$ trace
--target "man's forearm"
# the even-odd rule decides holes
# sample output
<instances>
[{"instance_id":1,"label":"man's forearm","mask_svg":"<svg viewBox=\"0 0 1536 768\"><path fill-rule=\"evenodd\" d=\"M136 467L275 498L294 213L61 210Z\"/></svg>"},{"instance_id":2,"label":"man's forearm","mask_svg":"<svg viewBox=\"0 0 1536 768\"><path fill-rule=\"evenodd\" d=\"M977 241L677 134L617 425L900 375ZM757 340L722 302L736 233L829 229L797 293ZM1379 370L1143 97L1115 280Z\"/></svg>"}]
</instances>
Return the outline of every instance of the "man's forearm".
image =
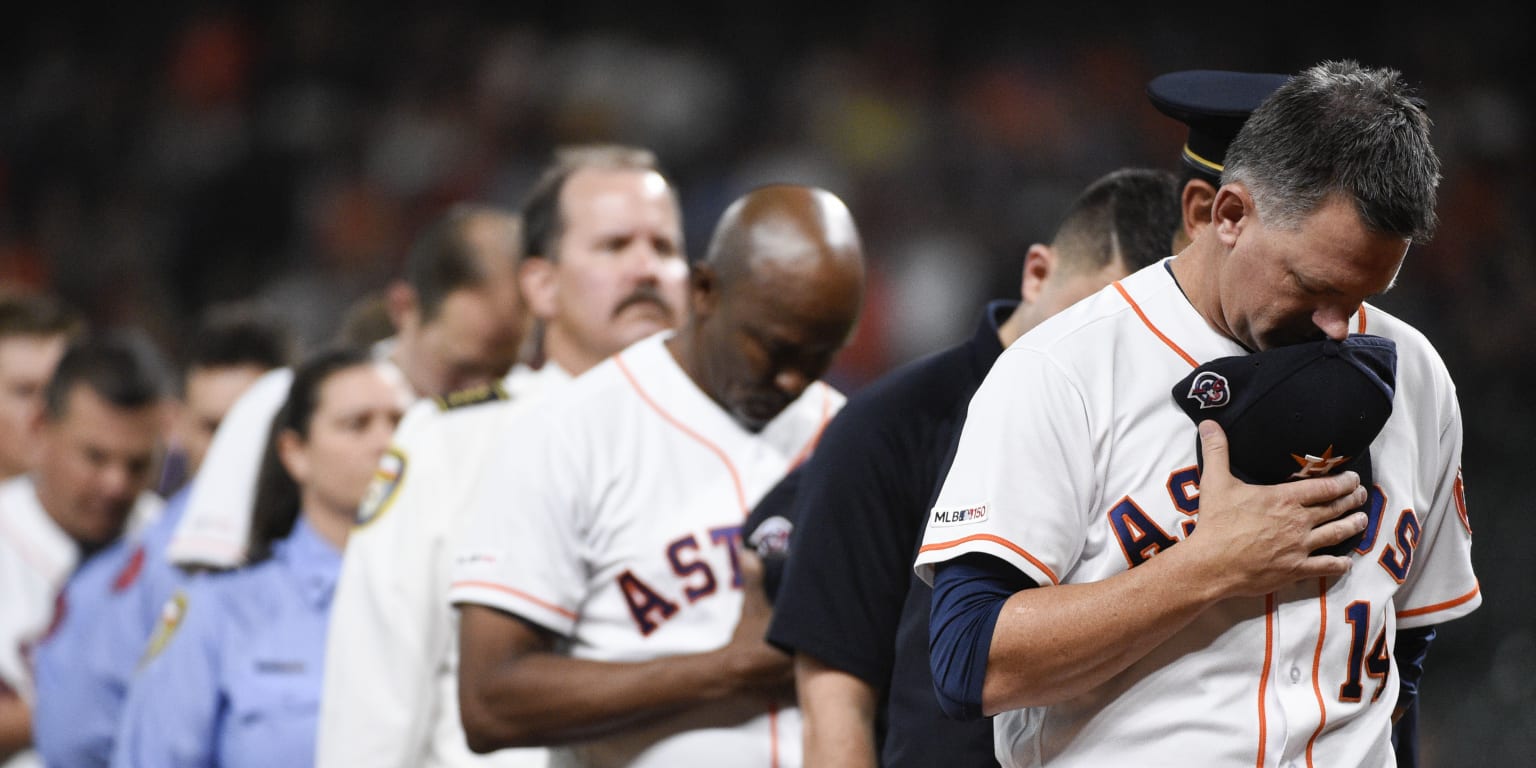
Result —
<instances>
[{"instance_id":1,"label":"man's forearm","mask_svg":"<svg viewBox=\"0 0 1536 768\"><path fill-rule=\"evenodd\" d=\"M878 764L874 734L876 691L861 679L841 670L828 666L805 654L796 654L796 683L804 730L804 763L807 768L873 768Z\"/></svg>"},{"instance_id":2,"label":"man's forearm","mask_svg":"<svg viewBox=\"0 0 1536 768\"><path fill-rule=\"evenodd\" d=\"M636 726L675 712L725 698L742 691L727 659L716 653L692 654L636 663L604 662L576 659L550 652L534 652L520 656L474 683L461 679L460 688L464 722L471 749L482 752L511 747L555 745L594 738Z\"/></svg>"},{"instance_id":3,"label":"man's forearm","mask_svg":"<svg viewBox=\"0 0 1536 768\"><path fill-rule=\"evenodd\" d=\"M1179 553L1177 546L1141 566L1100 582L1026 589L1007 599L992 636L983 691L983 710L988 716L1009 709L1048 705L1077 696L1113 677L1183 628L1211 604L1216 593L1198 589L1198 580L1167 578Z\"/></svg>"}]
</instances>

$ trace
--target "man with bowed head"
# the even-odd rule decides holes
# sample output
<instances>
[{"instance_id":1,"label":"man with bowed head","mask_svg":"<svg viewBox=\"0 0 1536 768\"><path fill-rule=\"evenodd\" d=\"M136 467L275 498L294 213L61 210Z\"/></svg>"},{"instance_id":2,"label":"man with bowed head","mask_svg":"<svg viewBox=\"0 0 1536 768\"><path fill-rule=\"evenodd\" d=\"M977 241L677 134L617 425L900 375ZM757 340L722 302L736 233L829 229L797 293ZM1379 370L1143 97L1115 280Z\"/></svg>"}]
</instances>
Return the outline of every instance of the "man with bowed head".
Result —
<instances>
[{"instance_id":1,"label":"man with bowed head","mask_svg":"<svg viewBox=\"0 0 1536 768\"><path fill-rule=\"evenodd\" d=\"M673 327L682 314L686 269L676 196L648 150L617 146L579 146L562 149L521 208L523 252L518 269L528 305L543 329L543 367L516 366L498 386L466 391L414 406L401 424L360 513L360 523L348 545L332 611L317 756L318 768L443 768L447 766L537 767L548 761L544 750L505 750L481 757L468 752L457 706L457 635L447 596L452 560L451 541L464 516L465 498L492 455L491 448L518 414L606 357L655 332Z\"/></svg>"},{"instance_id":2,"label":"man with bowed head","mask_svg":"<svg viewBox=\"0 0 1536 768\"><path fill-rule=\"evenodd\" d=\"M1410 245L1431 233L1439 171L1423 106L1395 71L1327 61L1293 77L1255 111L1229 148L1210 226L1176 257L1142 270L1040 325L1000 356L976 396L917 558L916 571L934 586L931 666L940 701L954 717L995 714L997 756L1007 766L1165 765L1191 753L1212 764L1392 766L1391 732L1400 668L1386 652L1398 630L1429 626L1467 614L1482 601L1470 561L1471 532L1461 485L1461 420L1454 387L1438 355L1419 332L1365 302L1391 286ZM1367 451L1374 479L1367 489L1353 471L1268 485L1244 484L1229 463L1229 436L1212 420L1199 424L1200 451L1170 386L1211 361L1307 344L1337 343L1366 330L1396 345L1396 387L1390 415ZM1366 537L1340 554L1321 552L1364 531ZM1014 439L1027 426L1035 440Z\"/></svg>"},{"instance_id":3,"label":"man with bowed head","mask_svg":"<svg viewBox=\"0 0 1536 768\"><path fill-rule=\"evenodd\" d=\"M841 404L843 397L819 380L852 333L865 284L862 250L851 215L838 198L820 189L782 185L759 188L735 202L719 221L705 260L690 271L687 322L674 334L660 334L637 343L598 366L511 428L473 497L449 596L461 611L460 705L469 745L478 752L518 745L556 745L556 762L594 766L799 765L798 713L793 709L789 660L762 640L769 610L756 557L739 550L740 526L753 503L812 449L824 423Z\"/></svg>"}]
</instances>

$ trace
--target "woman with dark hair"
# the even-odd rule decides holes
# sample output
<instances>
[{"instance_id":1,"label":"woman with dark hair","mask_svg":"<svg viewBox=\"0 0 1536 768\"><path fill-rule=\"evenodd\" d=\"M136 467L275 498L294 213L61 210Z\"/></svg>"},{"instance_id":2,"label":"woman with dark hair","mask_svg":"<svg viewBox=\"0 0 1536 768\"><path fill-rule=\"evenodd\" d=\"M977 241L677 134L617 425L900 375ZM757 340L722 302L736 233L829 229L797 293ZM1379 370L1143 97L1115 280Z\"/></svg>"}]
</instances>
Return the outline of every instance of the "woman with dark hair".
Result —
<instances>
[{"instance_id":1,"label":"woman with dark hair","mask_svg":"<svg viewBox=\"0 0 1536 768\"><path fill-rule=\"evenodd\" d=\"M249 564L239 570L205 575L168 603L128 697L113 759L113 766L304 766L312 764L329 606L340 567L342 551L362 497L407 402L406 397L363 351L347 349L319 354L297 370L286 402L274 420L258 487Z\"/></svg>"}]
</instances>

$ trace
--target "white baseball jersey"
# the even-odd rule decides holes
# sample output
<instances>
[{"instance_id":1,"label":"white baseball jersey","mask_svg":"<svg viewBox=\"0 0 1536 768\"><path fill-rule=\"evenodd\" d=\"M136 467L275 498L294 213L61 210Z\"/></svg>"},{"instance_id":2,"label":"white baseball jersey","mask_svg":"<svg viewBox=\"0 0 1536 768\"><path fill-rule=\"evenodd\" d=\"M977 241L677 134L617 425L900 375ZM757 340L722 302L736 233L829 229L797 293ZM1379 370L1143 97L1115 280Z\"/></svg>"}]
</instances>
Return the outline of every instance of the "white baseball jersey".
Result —
<instances>
[{"instance_id":1,"label":"white baseball jersey","mask_svg":"<svg viewBox=\"0 0 1536 768\"><path fill-rule=\"evenodd\" d=\"M16 693L30 705L35 696L30 659L30 649L45 636L53 622L58 596L78 563L81 548L42 508L31 477L24 475L0 482L0 684ZM159 497L147 492L140 495L129 517L131 528L151 523L159 514L163 505ZM41 764L34 752L26 751L1 764L6 768L30 768Z\"/></svg>"},{"instance_id":2,"label":"white baseball jersey","mask_svg":"<svg viewBox=\"0 0 1536 768\"><path fill-rule=\"evenodd\" d=\"M615 662L634 662L719 649L728 642L739 620L742 601L734 547L748 510L796 463L809 453L825 422L843 403L842 395L818 381L757 434L744 429L693 383L664 347L662 334L639 342L577 379L567 390L542 402L499 447L496 462L475 492L454 572L452 602L482 604L523 617L567 639L568 652L576 658ZM554 765L663 767L688 766L797 766L800 762L800 720L791 700L743 699L696 708L604 738L552 750Z\"/></svg>"},{"instance_id":3,"label":"white baseball jersey","mask_svg":"<svg viewBox=\"0 0 1536 768\"><path fill-rule=\"evenodd\" d=\"M1393 414L1370 449L1374 479L1370 527L1350 572L1339 579L1303 581L1266 597L1228 600L1215 606L1122 673L1082 696L1056 705L1001 713L994 721L998 757L1005 766L1212 765L1393 767L1389 720L1398 689L1397 665L1389 657L1398 628L1432 625L1466 614L1482 600L1470 563L1470 532L1460 480L1461 422L1454 387L1438 355L1416 330L1369 305L1352 322L1352 330L1388 337L1397 343L1398 364ZM1164 263L1147 267L1045 322L1005 351L973 399L954 463L936 503L917 562L918 574L931 582L933 565L973 551L1003 559L1042 585L1095 582L1126 570L1190 534L1198 516L1196 428L1171 397L1172 385L1199 364L1245 350L1211 329L1181 293Z\"/></svg>"},{"instance_id":4,"label":"white baseball jersey","mask_svg":"<svg viewBox=\"0 0 1536 768\"><path fill-rule=\"evenodd\" d=\"M410 409L397 429L349 539L331 610L317 749L317 767L442 768L453 766L496 766L500 768L538 768L549 762L543 749L503 750L483 757L469 752L459 717L457 693L457 623L446 597L451 576L453 532L459 527L474 479L484 472L494 444L518 415L543 394L563 387L571 377L556 365L548 364L538 372L519 365L503 382L504 396L489 396L474 404L445 406L437 400L422 400Z\"/></svg>"},{"instance_id":5,"label":"white baseball jersey","mask_svg":"<svg viewBox=\"0 0 1536 768\"><path fill-rule=\"evenodd\" d=\"M263 375L240 396L220 423L199 470L191 481L187 508L166 550L170 561L181 566L204 566L222 569L241 566L246 558L258 476L272 421L286 399L294 376L292 368L277 368ZM387 357L393 348L391 339L375 344L371 353L390 380L405 392L411 391L404 375Z\"/></svg>"}]
</instances>

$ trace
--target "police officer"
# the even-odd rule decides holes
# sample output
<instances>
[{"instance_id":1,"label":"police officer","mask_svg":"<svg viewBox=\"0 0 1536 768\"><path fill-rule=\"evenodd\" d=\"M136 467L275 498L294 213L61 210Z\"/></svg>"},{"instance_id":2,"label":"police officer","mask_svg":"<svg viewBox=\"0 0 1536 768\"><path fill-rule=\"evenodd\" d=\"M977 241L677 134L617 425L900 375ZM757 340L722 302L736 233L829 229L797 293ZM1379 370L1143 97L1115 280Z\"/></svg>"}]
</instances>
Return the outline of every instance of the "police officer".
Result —
<instances>
[{"instance_id":1,"label":"police officer","mask_svg":"<svg viewBox=\"0 0 1536 768\"><path fill-rule=\"evenodd\" d=\"M111 763L115 766L218 765L226 767L312 764L329 607L346 539L365 489L409 398L363 350L345 349L318 355L295 371L290 393L271 429L258 488L247 568L202 576L168 602L146 653L146 663L130 688Z\"/></svg>"},{"instance_id":2,"label":"police officer","mask_svg":"<svg viewBox=\"0 0 1536 768\"><path fill-rule=\"evenodd\" d=\"M123 538L82 565L70 578L60 605L67 606L49 636L35 651L34 663L39 693L33 723L36 748L48 764L89 768L109 764L112 740L129 682L165 603L188 577L165 558L165 548L184 511L188 495L185 488L170 498L160 519L137 534ZM282 329L269 320L233 307L211 310L194 339L183 381L183 398L180 430L187 468L194 472L201 455L195 433L210 437L232 402L265 371L288 364L288 341Z\"/></svg>"}]
</instances>

